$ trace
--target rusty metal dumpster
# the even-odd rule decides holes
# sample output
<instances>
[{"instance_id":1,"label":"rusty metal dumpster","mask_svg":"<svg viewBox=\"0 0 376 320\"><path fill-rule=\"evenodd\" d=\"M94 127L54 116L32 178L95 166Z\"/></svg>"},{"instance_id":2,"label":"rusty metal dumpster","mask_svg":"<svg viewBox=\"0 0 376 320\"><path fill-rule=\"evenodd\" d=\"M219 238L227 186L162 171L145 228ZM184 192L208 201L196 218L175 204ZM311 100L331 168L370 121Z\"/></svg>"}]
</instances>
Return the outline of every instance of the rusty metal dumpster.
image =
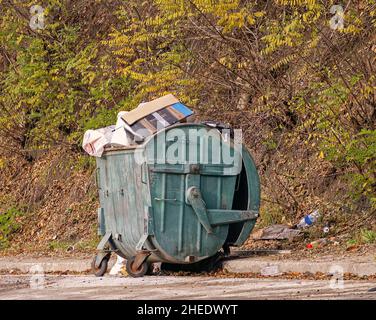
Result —
<instances>
[{"instance_id":1,"label":"rusty metal dumpster","mask_svg":"<svg viewBox=\"0 0 376 320\"><path fill-rule=\"evenodd\" d=\"M97 276L105 274L111 251L127 259L127 272L135 278L146 274L151 263L162 262L173 264L193 264L216 255L221 250L228 250L229 246L241 246L248 237L257 219L260 201L260 190L259 179L255 165L250 154L242 144L237 143L229 134L202 124L187 123L172 126L158 132L140 145L124 148L107 148L101 158L97 158L97 179L100 202L98 213L99 224L98 231L103 237L98 246L98 252L93 261L93 267Z\"/></svg>"}]
</instances>

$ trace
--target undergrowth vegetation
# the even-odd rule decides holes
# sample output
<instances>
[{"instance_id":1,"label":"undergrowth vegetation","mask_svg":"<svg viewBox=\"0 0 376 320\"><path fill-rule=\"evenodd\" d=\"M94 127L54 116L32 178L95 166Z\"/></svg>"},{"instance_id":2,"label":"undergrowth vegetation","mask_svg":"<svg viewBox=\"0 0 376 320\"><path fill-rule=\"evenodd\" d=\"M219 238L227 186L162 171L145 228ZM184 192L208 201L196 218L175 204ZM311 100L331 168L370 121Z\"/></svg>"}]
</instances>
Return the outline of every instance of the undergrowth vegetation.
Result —
<instances>
[{"instance_id":1,"label":"undergrowth vegetation","mask_svg":"<svg viewBox=\"0 0 376 320\"><path fill-rule=\"evenodd\" d=\"M7 248L10 244L11 239L12 235L18 231L20 227L19 219L23 214L23 212L16 208L12 207L5 212L0 213L0 249L2 249Z\"/></svg>"},{"instance_id":2,"label":"undergrowth vegetation","mask_svg":"<svg viewBox=\"0 0 376 320\"><path fill-rule=\"evenodd\" d=\"M85 180L92 176L94 161L83 155L80 147L84 130L114 124L118 111L132 109L139 103L171 92L196 111L199 119L209 118L226 122L242 129L245 142L255 156L263 186L263 223L289 222L317 207L327 214L373 214L376 204L376 0L361 0L333 10L334 1L302 0L245 1L239 0L76 0L60 0L40 1L44 11L44 28L30 29L31 8L35 1L13 0L0 0L0 175L10 177L9 164L16 154L27 162L28 170L34 166L39 155L59 147L78 154L70 172L86 172ZM2 204L1 227L3 237L18 228L6 226L13 223L11 204ZM38 209L38 196L32 204L31 212ZM43 171L48 172L53 163L44 163ZM0 185L0 194L10 193L4 186Z\"/></svg>"}]
</instances>

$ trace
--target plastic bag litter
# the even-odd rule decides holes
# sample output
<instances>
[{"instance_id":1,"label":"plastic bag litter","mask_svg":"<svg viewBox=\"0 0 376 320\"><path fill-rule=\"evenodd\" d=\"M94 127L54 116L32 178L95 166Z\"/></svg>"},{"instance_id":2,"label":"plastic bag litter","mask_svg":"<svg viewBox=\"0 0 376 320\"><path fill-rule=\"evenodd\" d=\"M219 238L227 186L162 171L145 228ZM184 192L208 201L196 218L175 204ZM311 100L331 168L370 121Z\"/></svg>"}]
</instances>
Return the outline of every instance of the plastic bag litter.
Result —
<instances>
[{"instance_id":1,"label":"plastic bag litter","mask_svg":"<svg viewBox=\"0 0 376 320\"><path fill-rule=\"evenodd\" d=\"M122 119L121 117L128 112L122 111L118 113L116 125L114 130L110 141L111 145L114 145L127 146L132 144L132 141L128 135L124 127L125 123Z\"/></svg>"},{"instance_id":2,"label":"plastic bag litter","mask_svg":"<svg viewBox=\"0 0 376 320\"><path fill-rule=\"evenodd\" d=\"M126 125L121 117L126 113L125 111L118 113L116 125L113 125L95 130L87 130L84 135L83 142L83 148L88 154L92 156L101 157L104 151L105 146L109 145L118 146L128 146L133 143L126 131L124 127Z\"/></svg>"},{"instance_id":3,"label":"plastic bag litter","mask_svg":"<svg viewBox=\"0 0 376 320\"><path fill-rule=\"evenodd\" d=\"M109 275L122 275L122 270L124 267L124 263L125 259L119 256L117 256L117 258L116 262L111 269L109 273Z\"/></svg>"},{"instance_id":4,"label":"plastic bag litter","mask_svg":"<svg viewBox=\"0 0 376 320\"><path fill-rule=\"evenodd\" d=\"M116 126L112 125L107 127L95 130L87 130L84 135L82 148L91 156L101 157L105 146L110 143L113 132Z\"/></svg>"}]
</instances>

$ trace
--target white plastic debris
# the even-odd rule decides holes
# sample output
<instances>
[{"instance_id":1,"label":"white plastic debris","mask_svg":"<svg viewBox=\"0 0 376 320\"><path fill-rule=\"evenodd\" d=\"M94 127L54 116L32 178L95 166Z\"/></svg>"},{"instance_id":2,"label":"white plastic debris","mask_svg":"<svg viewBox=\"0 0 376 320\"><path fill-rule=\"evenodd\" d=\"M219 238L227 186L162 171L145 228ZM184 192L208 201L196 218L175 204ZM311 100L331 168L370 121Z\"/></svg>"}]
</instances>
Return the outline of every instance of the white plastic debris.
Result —
<instances>
[{"instance_id":1,"label":"white plastic debris","mask_svg":"<svg viewBox=\"0 0 376 320\"><path fill-rule=\"evenodd\" d=\"M91 156L101 157L105 146L110 143L115 126L110 126L95 130L87 130L84 135L82 148Z\"/></svg>"},{"instance_id":2,"label":"white plastic debris","mask_svg":"<svg viewBox=\"0 0 376 320\"><path fill-rule=\"evenodd\" d=\"M129 138L129 134L133 137L139 139L143 139L141 135L140 135L136 132L124 121L122 117L129 112L126 111L122 111L118 113L117 117L117 121L113 138L111 140L111 144L115 144L127 146L135 142Z\"/></svg>"},{"instance_id":3,"label":"white plastic debris","mask_svg":"<svg viewBox=\"0 0 376 320\"><path fill-rule=\"evenodd\" d=\"M121 272L122 267L124 267L124 263L125 259L119 256L117 256L117 260L113 267L111 269L109 273L109 275L119 275L123 274Z\"/></svg>"},{"instance_id":4,"label":"white plastic debris","mask_svg":"<svg viewBox=\"0 0 376 320\"><path fill-rule=\"evenodd\" d=\"M83 141L83 148L88 154L92 156L101 157L103 153L105 146L109 145L116 146L128 146L133 143L126 130L127 124L122 120L121 116L128 112L122 111L117 116L117 120L116 125L106 127L95 130L86 130Z\"/></svg>"},{"instance_id":5,"label":"white plastic debris","mask_svg":"<svg viewBox=\"0 0 376 320\"><path fill-rule=\"evenodd\" d=\"M128 136L126 132L124 127L125 123L122 119L121 117L128 112L122 111L118 113L116 125L111 138L110 143L113 145L127 146L131 144L130 138Z\"/></svg>"},{"instance_id":6,"label":"white plastic debris","mask_svg":"<svg viewBox=\"0 0 376 320\"><path fill-rule=\"evenodd\" d=\"M303 217L297 225L297 228L300 229L308 228L309 227L317 221L321 215L319 211L317 210L316 210L310 214Z\"/></svg>"}]
</instances>

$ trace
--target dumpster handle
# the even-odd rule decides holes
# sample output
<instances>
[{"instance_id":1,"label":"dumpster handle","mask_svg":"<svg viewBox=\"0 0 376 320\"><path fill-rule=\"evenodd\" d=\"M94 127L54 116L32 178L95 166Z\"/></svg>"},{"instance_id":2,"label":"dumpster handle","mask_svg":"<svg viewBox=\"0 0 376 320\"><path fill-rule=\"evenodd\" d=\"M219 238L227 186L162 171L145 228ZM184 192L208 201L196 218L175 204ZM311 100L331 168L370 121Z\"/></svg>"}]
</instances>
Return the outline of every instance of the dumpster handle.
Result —
<instances>
[{"instance_id":1,"label":"dumpster handle","mask_svg":"<svg viewBox=\"0 0 376 320\"><path fill-rule=\"evenodd\" d=\"M204 227L208 234L212 234L213 230L209 220L206 205L203 199L199 188L193 186L188 189L187 188L186 194L188 202L192 207L194 212L196 213L198 219L203 227Z\"/></svg>"},{"instance_id":2,"label":"dumpster handle","mask_svg":"<svg viewBox=\"0 0 376 320\"><path fill-rule=\"evenodd\" d=\"M156 198L158 197L154 198L156 201L177 201L177 199L175 198L167 199L169 198Z\"/></svg>"},{"instance_id":3,"label":"dumpster handle","mask_svg":"<svg viewBox=\"0 0 376 320\"><path fill-rule=\"evenodd\" d=\"M141 165L141 181L143 184L147 184L147 176L145 166L146 166L146 162L143 162Z\"/></svg>"},{"instance_id":4,"label":"dumpster handle","mask_svg":"<svg viewBox=\"0 0 376 320\"><path fill-rule=\"evenodd\" d=\"M101 190L100 181L100 175L99 177L100 173L99 174L100 169L99 166L96 170L96 176L95 174L96 184L99 190L100 188Z\"/></svg>"}]
</instances>

